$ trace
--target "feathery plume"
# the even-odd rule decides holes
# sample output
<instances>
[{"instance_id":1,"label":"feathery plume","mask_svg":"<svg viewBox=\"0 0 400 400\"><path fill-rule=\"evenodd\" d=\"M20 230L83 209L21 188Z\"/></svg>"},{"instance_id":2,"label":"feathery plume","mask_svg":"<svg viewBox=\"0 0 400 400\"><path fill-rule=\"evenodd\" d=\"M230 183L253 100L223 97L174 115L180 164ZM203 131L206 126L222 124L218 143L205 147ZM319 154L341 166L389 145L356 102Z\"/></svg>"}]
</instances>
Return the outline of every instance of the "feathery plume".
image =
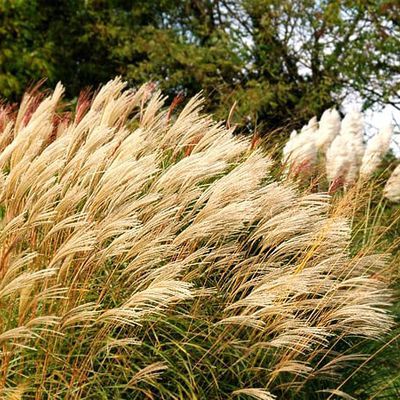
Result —
<instances>
[{"instance_id":1,"label":"feathery plume","mask_svg":"<svg viewBox=\"0 0 400 400\"><path fill-rule=\"evenodd\" d=\"M340 134L348 139L348 143L352 146L356 156L358 167L361 162L363 156L365 151L364 138L364 126L363 117L361 113L356 111L349 111L345 116L342 121L341 125Z\"/></svg>"},{"instance_id":2,"label":"feathery plume","mask_svg":"<svg viewBox=\"0 0 400 400\"><path fill-rule=\"evenodd\" d=\"M326 151L340 131L341 121L340 116L337 110L334 108L327 110L323 113L319 122L319 128L316 137L315 141L317 149L326 152Z\"/></svg>"},{"instance_id":3,"label":"feathery plume","mask_svg":"<svg viewBox=\"0 0 400 400\"><path fill-rule=\"evenodd\" d=\"M346 115L342 121L339 135L335 137L327 151L326 156L326 172L328 180L334 187L340 181L345 187L354 184L358 178L361 164L365 149L363 138L363 121L362 116L359 112L351 111Z\"/></svg>"},{"instance_id":4,"label":"feathery plume","mask_svg":"<svg viewBox=\"0 0 400 400\"><path fill-rule=\"evenodd\" d=\"M363 156L360 171L360 176L364 178L369 178L376 170L379 166L382 159L389 149L391 141L393 134L393 126L390 124L385 126L372 138L368 141L365 152Z\"/></svg>"},{"instance_id":5,"label":"feathery plume","mask_svg":"<svg viewBox=\"0 0 400 400\"><path fill-rule=\"evenodd\" d=\"M400 200L400 165L398 165L394 170L386 183L385 187L383 192L385 197L391 201L395 202L399 202Z\"/></svg>"},{"instance_id":6,"label":"feathery plume","mask_svg":"<svg viewBox=\"0 0 400 400\"><path fill-rule=\"evenodd\" d=\"M306 175L310 173L316 162L317 154L317 150L315 141L318 128L318 122L314 116L301 130L300 133L293 131L288 142L286 144L283 150L283 162L286 168L286 174L293 176Z\"/></svg>"},{"instance_id":7,"label":"feathery plume","mask_svg":"<svg viewBox=\"0 0 400 400\"><path fill-rule=\"evenodd\" d=\"M326 156L326 173L328 181L332 184L336 181L339 181L346 186L352 184L357 178L358 171L357 164L357 157L353 142L343 135L338 135L333 141L327 151Z\"/></svg>"}]
</instances>

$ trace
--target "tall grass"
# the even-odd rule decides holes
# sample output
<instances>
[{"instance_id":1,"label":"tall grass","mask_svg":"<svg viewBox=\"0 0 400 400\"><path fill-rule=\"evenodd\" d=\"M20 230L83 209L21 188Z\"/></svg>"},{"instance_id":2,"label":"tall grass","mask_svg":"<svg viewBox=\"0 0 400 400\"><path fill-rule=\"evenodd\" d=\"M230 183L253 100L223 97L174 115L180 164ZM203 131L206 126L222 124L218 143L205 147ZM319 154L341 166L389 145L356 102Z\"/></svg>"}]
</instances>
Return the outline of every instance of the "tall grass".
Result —
<instances>
[{"instance_id":1,"label":"tall grass","mask_svg":"<svg viewBox=\"0 0 400 400\"><path fill-rule=\"evenodd\" d=\"M346 391L352 393L355 398L372 400L395 399L400 397L400 331L399 327L400 307L400 271L399 267L400 257L400 208L383 198L384 186L390 172L386 167L368 181L362 180L358 182L356 187L343 195L337 194L334 200L334 208L343 208L343 201L349 205L345 207L352 222L352 252L359 251L369 252L376 251L391 253L390 261L385 268L377 273L376 278L387 281L390 285L394 293L394 303L392 310L396 320L396 328L381 342L362 341L356 344L353 350L371 354L369 358L360 365L353 371L348 371L345 380L340 384Z\"/></svg>"},{"instance_id":2,"label":"tall grass","mask_svg":"<svg viewBox=\"0 0 400 400\"><path fill-rule=\"evenodd\" d=\"M0 394L5 399L217 399L237 398L278 399L303 399L346 395L339 387L345 368L361 363L367 355L352 352L355 342L381 339L393 325L388 310L392 296L386 281L379 278L379 272L385 268L387 256L364 250L351 252L351 224L340 208L330 207L330 197L322 193L301 193L290 182L276 182L271 176L272 161L260 150L251 150L251 142L232 136L232 131L200 113L201 98L192 99L177 115L163 108L163 97L148 85L132 92L118 78L101 88L93 99L82 98L71 115L62 112L62 86L40 101L36 95L26 95L18 110L3 108L0 142L1 193L0 268Z\"/></svg>"}]
</instances>

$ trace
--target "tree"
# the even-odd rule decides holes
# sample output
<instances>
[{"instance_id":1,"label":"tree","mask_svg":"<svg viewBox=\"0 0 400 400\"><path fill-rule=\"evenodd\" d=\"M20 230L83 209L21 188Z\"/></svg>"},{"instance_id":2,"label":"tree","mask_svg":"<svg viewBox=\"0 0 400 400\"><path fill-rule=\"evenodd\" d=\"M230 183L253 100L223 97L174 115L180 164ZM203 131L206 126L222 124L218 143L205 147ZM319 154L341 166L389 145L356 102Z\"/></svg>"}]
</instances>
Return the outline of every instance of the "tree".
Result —
<instances>
[{"instance_id":1,"label":"tree","mask_svg":"<svg viewBox=\"0 0 400 400\"><path fill-rule=\"evenodd\" d=\"M398 51L400 40L399 15L400 8L396 0L169 0L138 2L119 0L72 0L58 1L40 0L11 2L3 0L0 4L2 26L0 50L0 94L13 100L19 97L27 83L45 76L52 87L57 80L63 81L69 89L68 95L73 98L83 86L95 86L119 74L135 85L150 80L158 83L171 99L180 92L190 97L202 89L207 98L207 110L215 113L217 118L226 118L235 100L237 104L233 119L243 130L257 128L263 132L284 125L301 124L310 117L333 105L338 105L349 92L356 92L362 97L366 108L386 102L400 108L399 91L400 62Z\"/></svg>"},{"instance_id":2,"label":"tree","mask_svg":"<svg viewBox=\"0 0 400 400\"><path fill-rule=\"evenodd\" d=\"M1 0L0 3L0 92L1 96L11 100L16 100L26 88L28 84L39 80L44 77L52 74L52 67L50 59L51 53L49 44L40 36L38 31L39 21L39 10L36 2Z\"/></svg>"}]
</instances>

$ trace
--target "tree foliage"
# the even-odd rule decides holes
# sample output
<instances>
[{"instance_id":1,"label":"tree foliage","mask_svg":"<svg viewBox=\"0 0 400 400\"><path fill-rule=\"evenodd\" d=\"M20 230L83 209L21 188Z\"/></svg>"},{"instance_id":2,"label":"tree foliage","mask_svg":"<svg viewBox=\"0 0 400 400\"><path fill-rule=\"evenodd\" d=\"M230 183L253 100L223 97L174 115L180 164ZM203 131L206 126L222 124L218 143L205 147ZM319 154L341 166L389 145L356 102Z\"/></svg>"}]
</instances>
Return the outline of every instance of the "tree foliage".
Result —
<instances>
[{"instance_id":1,"label":"tree foliage","mask_svg":"<svg viewBox=\"0 0 400 400\"><path fill-rule=\"evenodd\" d=\"M145 2L122 0L0 0L0 95L17 101L26 85L46 76L48 85L52 86L58 81L64 82L69 89L68 96L73 98L83 86L96 86L119 74L135 86L149 80L156 82L171 99L182 91L187 97L203 90L208 99L207 108L219 118L226 118L232 105L237 102L234 122L245 128L271 129L293 121L301 123L306 119L341 101L348 93L359 93L364 100L366 108L376 104L392 103L400 108L398 96L400 68L398 50L400 37L399 20L399 4L394 0L193 0L149 0Z\"/></svg>"}]
</instances>

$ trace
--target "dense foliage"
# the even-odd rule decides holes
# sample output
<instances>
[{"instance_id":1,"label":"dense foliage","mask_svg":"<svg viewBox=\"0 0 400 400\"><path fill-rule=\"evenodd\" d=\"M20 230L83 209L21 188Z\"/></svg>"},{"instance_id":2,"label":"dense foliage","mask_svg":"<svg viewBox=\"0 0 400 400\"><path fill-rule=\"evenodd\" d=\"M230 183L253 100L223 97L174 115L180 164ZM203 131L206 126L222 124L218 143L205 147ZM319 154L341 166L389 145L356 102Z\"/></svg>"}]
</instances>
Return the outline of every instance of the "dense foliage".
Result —
<instances>
[{"instance_id":1,"label":"dense foliage","mask_svg":"<svg viewBox=\"0 0 400 400\"><path fill-rule=\"evenodd\" d=\"M325 0L321 1L301 0L150 0L146 1L110 0L0 0L0 95L12 100L19 99L26 85L46 77L50 88L60 81L66 84L69 98L77 96L82 87L98 85L119 74L135 86L148 81L155 81L171 99L181 91L189 97L203 89L207 99L207 108L219 118L226 118L232 105L237 101L234 121L244 127L261 130L301 123L313 115L318 115L350 92L360 93L367 107L378 102L396 102L395 95L399 88L399 4L392 0Z\"/></svg>"}]
</instances>

